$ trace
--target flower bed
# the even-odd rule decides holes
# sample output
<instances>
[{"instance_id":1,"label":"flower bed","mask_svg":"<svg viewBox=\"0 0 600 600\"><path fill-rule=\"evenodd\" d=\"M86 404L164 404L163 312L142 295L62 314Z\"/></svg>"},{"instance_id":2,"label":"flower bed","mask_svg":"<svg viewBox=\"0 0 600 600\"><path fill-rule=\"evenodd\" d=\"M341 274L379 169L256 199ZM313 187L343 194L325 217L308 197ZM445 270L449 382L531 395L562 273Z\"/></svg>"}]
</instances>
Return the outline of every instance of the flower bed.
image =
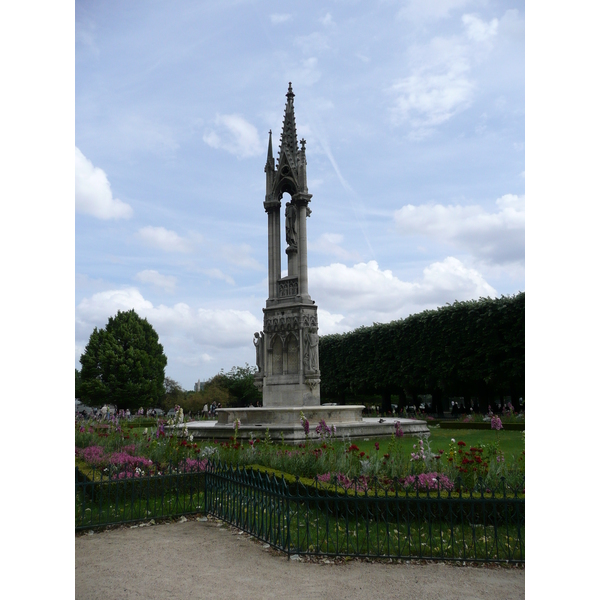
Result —
<instances>
[{"instance_id":1,"label":"flower bed","mask_svg":"<svg viewBox=\"0 0 600 600\"><path fill-rule=\"evenodd\" d=\"M335 481L336 485L347 489L358 486L366 492L375 481L380 486L392 481L426 490L493 489L504 483L519 491L524 490L524 454L514 457L504 455L498 442L466 446L465 442L452 440L447 447L432 449L429 439L409 440L404 438L400 423L396 423L395 432L388 441L375 442L374 447L361 449L362 442L332 440L335 429L322 421L314 427L319 440L310 439L311 425L301 414L301 422L306 435L305 443L295 447L274 443L266 429L262 439L254 438L245 442L237 439L237 426L229 442L197 443L185 428L177 435L162 423L141 433L133 433L121 427L118 419L103 423L76 423L76 458L112 477L132 478L156 475L164 471L169 464L181 469L188 465L204 471L209 458L233 465L259 465L300 477L317 479L323 483ZM495 418L495 428L503 428L501 418Z\"/></svg>"}]
</instances>

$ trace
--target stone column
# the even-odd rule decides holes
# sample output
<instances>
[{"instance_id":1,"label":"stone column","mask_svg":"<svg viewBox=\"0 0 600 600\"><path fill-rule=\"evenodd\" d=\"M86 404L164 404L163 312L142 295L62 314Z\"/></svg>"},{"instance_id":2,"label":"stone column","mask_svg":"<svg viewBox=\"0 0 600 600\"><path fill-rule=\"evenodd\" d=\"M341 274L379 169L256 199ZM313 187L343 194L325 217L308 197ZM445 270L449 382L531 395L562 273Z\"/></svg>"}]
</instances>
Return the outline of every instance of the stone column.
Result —
<instances>
[{"instance_id":1,"label":"stone column","mask_svg":"<svg viewBox=\"0 0 600 600\"><path fill-rule=\"evenodd\" d=\"M304 193L298 193L294 195L293 200L297 208L298 218L298 292L303 299L309 298L308 291L307 258L307 233L306 229L307 207L312 195Z\"/></svg>"},{"instance_id":2,"label":"stone column","mask_svg":"<svg viewBox=\"0 0 600 600\"><path fill-rule=\"evenodd\" d=\"M281 250L280 246L281 242L280 221L280 203L273 203L267 208L268 218L268 268L269 290L269 299L273 299L277 297L277 289L278 281L281 276Z\"/></svg>"}]
</instances>

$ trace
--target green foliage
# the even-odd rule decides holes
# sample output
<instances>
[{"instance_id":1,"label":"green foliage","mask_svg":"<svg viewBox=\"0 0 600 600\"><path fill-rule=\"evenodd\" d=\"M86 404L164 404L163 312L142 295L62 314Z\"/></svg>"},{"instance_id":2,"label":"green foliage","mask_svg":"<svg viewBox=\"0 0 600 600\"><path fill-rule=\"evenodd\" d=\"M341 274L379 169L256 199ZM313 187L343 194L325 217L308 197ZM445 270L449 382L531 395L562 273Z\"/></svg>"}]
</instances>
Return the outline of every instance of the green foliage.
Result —
<instances>
[{"instance_id":1,"label":"green foliage","mask_svg":"<svg viewBox=\"0 0 600 600\"><path fill-rule=\"evenodd\" d=\"M224 400L219 400L223 406L235 406L242 407L255 404L258 401L262 401L262 396L258 389L254 386L254 375L256 371L256 367L251 367L246 363L245 367L234 366L227 374L222 371L208 382L207 387L217 386L222 390L226 390L229 396Z\"/></svg>"},{"instance_id":2,"label":"green foliage","mask_svg":"<svg viewBox=\"0 0 600 600\"><path fill-rule=\"evenodd\" d=\"M185 397L185 393L179 383L169 377L165 377L164 383L165 387L165 394L161 401L161 405L163 409L168 410L176 405L183 406ZM185 405L183 410L186 410Z\"/></svg>"},{"instance_id":3,"label":"green foliage","mask_svg":"<svg viewBox=\"0 0 600 600\"><path fill-rule=\"evenodd\" d=\"M439 401L442 392L447 395L487 397L492 394L507 394L524 396L525 352L525 293L497 299L483 298L477 301L458 302L433 310L428 310L399 321L359 328L352 332L320 337L321 397L342 398L348 394L380 394L385 397L392 393L405 397L404 393L432 393L435 401Z\"/></svg>"},{"instance_id":4,"label":"green foliage","mask_svg":"<svg viewBox=\"0 0 600 600\"><path fill-rule=\"evenodd\" d=\"M133 310L125 312L119 311L115 317L110 317L108 323L104 329L95 328L80 360L82 366L81 375L80 397L86 404L99 406L105 403L115 404L119 408L127 408L136 410L140 407L156 406L165 394L164 381L164 371L167 361L162 345L158 341L158 335L146 319L141 319Z\"/></svg>"},{"instance_id":5,"label":"green foliage","mask_svg":"<svg viewBox=\"0 0 600 600\"><path fill-rule=\"evenodd\" d=\"M75 398L80 398L81 390L81 372L77 369L75 369Z\"/></svg>"}]
</instances>

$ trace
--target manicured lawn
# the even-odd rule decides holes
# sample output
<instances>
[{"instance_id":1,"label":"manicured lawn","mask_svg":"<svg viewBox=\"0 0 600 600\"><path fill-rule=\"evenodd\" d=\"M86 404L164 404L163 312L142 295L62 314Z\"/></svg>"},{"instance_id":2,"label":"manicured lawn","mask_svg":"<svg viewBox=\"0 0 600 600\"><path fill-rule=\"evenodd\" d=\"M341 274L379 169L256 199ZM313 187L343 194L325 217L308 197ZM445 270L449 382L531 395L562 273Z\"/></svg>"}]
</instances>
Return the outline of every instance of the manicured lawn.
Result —
<instances>
[{"instance_id":1,"label":"manicured lawn","mask_svg":"<svg viewBox=\"0 0 600 600\"><path fill-rule=\"evenodd\" d=\"M439 429L433 428L429 437L430 446L432 451L447 450L452 439L465 442L467 447L493 444L498 439L500 448L506 456L507 460L516 460L521 454L525 448L522 432L516 431L507 431L463 430ZM352 442L359 446L361 450L372 456L375 451L375 443L379 442L381 454L387 452L389 438L383 438L377 439L371 438L367 440L356 439ZM408 453L412 450L412 446L417 443L417 438L405 435L401 440L403 450Z\"/></svg>"}]
</instances>

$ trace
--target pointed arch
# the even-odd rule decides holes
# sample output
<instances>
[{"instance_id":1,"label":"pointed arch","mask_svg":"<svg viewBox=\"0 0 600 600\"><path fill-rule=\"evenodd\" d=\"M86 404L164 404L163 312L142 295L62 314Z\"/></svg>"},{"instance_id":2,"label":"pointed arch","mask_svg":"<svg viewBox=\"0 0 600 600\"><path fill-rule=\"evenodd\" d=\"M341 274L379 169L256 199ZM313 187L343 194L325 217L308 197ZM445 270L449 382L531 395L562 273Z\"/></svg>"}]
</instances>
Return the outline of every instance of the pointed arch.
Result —
<instances>
[{"instance_id":1,"label":"pointed arch","mask_svg":"<svg viewBox=\"0 0 600 600\"><path fill-rule=\"evenodd\" d=\"M271 375L279 375L283 374L283 343L281 337L276 334L273 337L271 345Z\"/></svg>"},{"instance_id":2,"label":"pointed arch","mask_svg":"<svg viewBox=\"0 0 600 600\"><path fill-rule=\"evenodd\" d=\"M290 332L286 338L284 353L286 360L286 370L287 374L297 374L299 371L299 341L296 335Z\"/></svg>"}]
</instances>

